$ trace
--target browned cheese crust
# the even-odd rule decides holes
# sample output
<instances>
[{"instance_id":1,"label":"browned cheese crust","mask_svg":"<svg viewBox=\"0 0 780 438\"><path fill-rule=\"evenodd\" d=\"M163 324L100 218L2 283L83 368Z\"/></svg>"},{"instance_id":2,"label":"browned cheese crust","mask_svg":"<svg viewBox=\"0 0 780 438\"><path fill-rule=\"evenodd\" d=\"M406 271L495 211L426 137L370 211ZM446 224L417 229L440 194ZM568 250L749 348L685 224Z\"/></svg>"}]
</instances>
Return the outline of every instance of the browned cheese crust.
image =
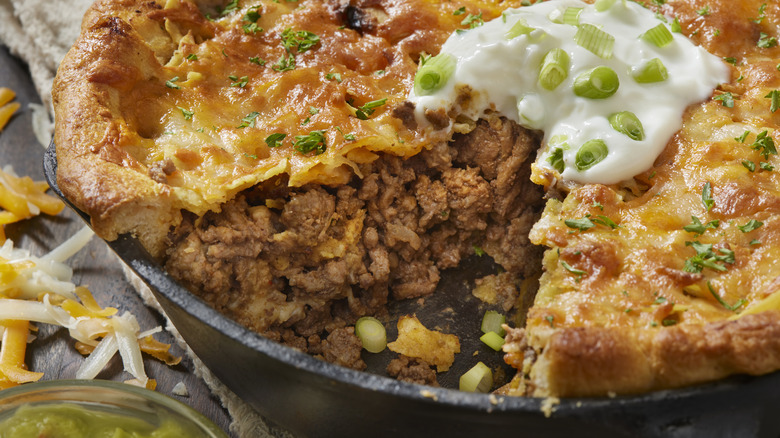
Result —
<instances>
[{"instance_id":1,"label":"browned cheese crust","mask_svg":"<svg viewBox=\"0 0 780 438\"><path fill-rule=\"evenodd\" d=\"M524 330L514 332L506 349L508 362L525 371L526 381L513 390L540 396L585 396L641 392L711 381L736 373L761 374L780 369L779 317L780 301L780 177L776 151L762 146L779 140L778 115L772 111L771 92L780 87L778 47L760 47L759 38L777 37L775 24L780 17L779 5L760 1L710 1L705 14L697 2L670 0L660 10L679 19L683 32L710 52L733 63L731 82L720 86L710 100L688 107L683 126L651 168L624 184L612 186L594 185L570 187L564 201L551 200L531 233L531 241L548 247L543 263L545 272ZM579 229L565 220L594 218L592 228ZM733 108L713 98L727 92L733 93ZM549 175L535 174L536 180L550 182Z\"/></svg>"},{"instance_id":2,"label":"browned cheese crust","mask_svg":"<svg viewBox=\"0 0 780 438\"><path fill-rule=\"evenodd\" d=\"M59 160L58 179L65 195L89 215L99 236L110 239L127 232L135 233L154 255L162 255L164 237L181 219L181 209L200 215L217 210L240 191L279 175L287 175L290 187L311 183L341 185L360 172L359 165L373 162L382 151L407 158L430 146L432 140L405 128L393 110L404 102L422 53L434 54L450 33L464 26L449 4L428 0L384 1L243 1L239 3L174 0L156 2L99 0L84 17L81 36L60 67L53 91ZM489 20L520 1L468 1L469 10ZM277 143L265 141L271 134L285 134ZM302 138L315 139L308 145Z\"/></svg>"}]
</instances>

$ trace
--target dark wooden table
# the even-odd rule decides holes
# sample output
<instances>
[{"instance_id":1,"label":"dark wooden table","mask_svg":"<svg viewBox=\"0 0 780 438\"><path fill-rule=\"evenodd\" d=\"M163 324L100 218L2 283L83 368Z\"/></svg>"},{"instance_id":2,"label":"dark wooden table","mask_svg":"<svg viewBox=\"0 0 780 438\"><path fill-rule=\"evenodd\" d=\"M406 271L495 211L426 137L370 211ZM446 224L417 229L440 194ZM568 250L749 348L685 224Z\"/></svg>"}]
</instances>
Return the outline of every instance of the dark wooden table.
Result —
<instances>
[{"instance_id":1,"label":"dark wooden table","mask_svg":"<svg viewBox=\"0 0 780 438\"><path fill-rule=\"evenodd\" d=\"M22 106L0 135L0 167L11 164L18 175L28 175L35 180L43 180L42 157L45 149L37 142L32 129L32 114L27 105L40 102L26 67L21 61L10 55L6 47L0 44L0 87L9 87L17 93L16 101ZM67 262L74 270L73 283L88 286L101 305L116 307L121 311L131 311L137 318L142 330L165 324L164 317L146 306L123 275L121 264L101 239L93 238L88 245ZM148 376L157 380L157 391L188 404L227 431L230 420L229 415L203 381L194 375L192 362L186 356L180 365L171 367L146 356L144 361ZM74 343L65 329L41 324L37 339L28 347L27 363L31 370L45 373L43 380L72 379L84 358L74 349ZM57 217L41 216L5 227L6 233L16 246L29 249L36 255L45 254L84 226L84 222L67 208ZM120 381L131 379L131 375L125 373L118 354L97 378ZM174 396L171 391L178 382L184 382L189 393L188 397ZM171 343L175 342L168 332L154 335L159 341ZM178 355L184 354L178 347L171 350Z\"/></svg>"}]
</instances>

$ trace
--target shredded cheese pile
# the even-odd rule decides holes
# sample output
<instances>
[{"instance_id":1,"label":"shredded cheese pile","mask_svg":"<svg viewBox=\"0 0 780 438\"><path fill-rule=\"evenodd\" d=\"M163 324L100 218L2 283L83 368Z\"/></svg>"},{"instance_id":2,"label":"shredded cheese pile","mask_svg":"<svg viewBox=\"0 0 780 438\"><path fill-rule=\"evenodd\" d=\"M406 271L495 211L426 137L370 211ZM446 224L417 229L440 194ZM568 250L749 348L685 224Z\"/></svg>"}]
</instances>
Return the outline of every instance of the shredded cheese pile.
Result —
<instances>
[{"instance_id":1,"label":"shredded cheese pile","mask_svg":"<svg viewBox=\"0 0 780 438\"><path fill-rule=\"evenodd\" d=\"M35 182L29 177L18 177L14 172L11 166L5 166L0 172L0 243L5 240L4 225L27 219L42 213L50 215L56 215L64 209L64 203L60 200L44 193L48 188L47 183L42 181ZM0 130L2 127L2 118L0 113ZM0 103L2 100L2 89L0 89Z\"/></svg>"},{"instance_id":2,"label":"shredded cheese pile","mask_svg":"<svg viewBox=\"0 0 780 438\"><path fill-rule=\"evenodd\" d=\"M5 126L15 112L19 109L20 105L18 102L10 102L15 98L15 94L10 88L0 87L0 131L2 131Z\"/></svg>"},{"instance_id":3,"label":"shredded cheese pile","mask_svg":"<svg viewBox=\"0 0 780 438\"><path fill-rule=\"evenodd\" d=\"M141 353L145 352L173 366L181 360L169 353L169 345L153 340L152 335L160 331L160 327L142 332L136 318L128 312L119 315L117 308L100 306L86 287L75 285L72 281L73 270L63 262L87 244L94 234L86 227L43 257L33 256L28 250L14 247L13 242L0 233L0 333L0 389L39 380L44 374L28 370L24 360L27 344L35 338L30 334L37 329L30 323L42 323L60 326L67 329L71 337L75 339L77 351L88 356L74 376L79 379L95 378L116 353L120 354L124 367L134 378L128 382L153 389L157 384L145 374ZM0 174L0 218L0 224L15 222L41 213L57 214L64 208L62 202L44 193L48 187L45 182L35 182L28 177L18 178L7 166Z\"/></svg>"}]
</instances>

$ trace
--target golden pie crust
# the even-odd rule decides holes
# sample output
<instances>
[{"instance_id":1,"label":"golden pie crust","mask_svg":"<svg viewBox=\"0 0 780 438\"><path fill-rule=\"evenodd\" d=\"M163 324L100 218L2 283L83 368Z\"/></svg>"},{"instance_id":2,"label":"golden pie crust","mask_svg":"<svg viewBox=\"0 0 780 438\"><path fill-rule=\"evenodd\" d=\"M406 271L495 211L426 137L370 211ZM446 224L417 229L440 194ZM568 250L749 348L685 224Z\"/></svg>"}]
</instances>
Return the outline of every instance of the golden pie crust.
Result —
<instances>
[{"instance_id":1,"label":"golden pie crust","mask_svg":"<svg viewBox=\"0 0 780 438\"><path fill-rule=\"evenodd\" d=\"M481 11L486 21L521 3L493 1L441 2L432 0L354 1L354 5L373 13L354 18L358 26L372 26L382 38L369 38L342 26L345 0L241 1L234 11L216 2L100 0L85 15L80 39L62 63L54 87L59 186L70 200L90 215L95 231L107 240L131 232L157 257L164 253L167 232L181 221L183 210L199 215L215 211L241 191L284 173L292 186L342 184L383 152L409 157L451 134L403 123L391 110L402 105L412 83L419 52L433 54L464 19L452 13L461 6ZM731 83L721 85L713 97L731 92L733 108L714 98L687 108L683 126L649 170L620 185L566 185L541 167L534 167L534 181L548 189L552 197L530 236L533 242L547 247L539 290L524 327L509 330L505 360L520 371L504 393L539 396L597 396L671 388L719 379L736 373L763 374L780 369L780 163L777 156L752 147L761 133L777 142L780 113L772 112L772 92L780 89L780 48L765 43L777 35L780 5L759 0L730 1L671 0L645 3L652 9L679 20L683 33L715 55L733 61ZM683 269L697 253L693 243L708 245L715 256L733 255L733 262L716 259L696 273ZM311 47L282 44L284 33L306 30L320 37ZM324 151L301 152L292 140L323 131ZM617 228L603 222L583 231L565 224L565 220L607 217ZM362 106L386 99L363 119L355 116ZM281 146L271 147L265 140L273 133L287 134ZM684 230L694 219L710 227L699 233ZM712 206L702 201L706 186L711 193ZM259 6L260 18L247 15L253 6ZM761 221L761 226L749 231L750 220ZM296 68L282 71L292 56Z\"/></svg>"}]
</instances>

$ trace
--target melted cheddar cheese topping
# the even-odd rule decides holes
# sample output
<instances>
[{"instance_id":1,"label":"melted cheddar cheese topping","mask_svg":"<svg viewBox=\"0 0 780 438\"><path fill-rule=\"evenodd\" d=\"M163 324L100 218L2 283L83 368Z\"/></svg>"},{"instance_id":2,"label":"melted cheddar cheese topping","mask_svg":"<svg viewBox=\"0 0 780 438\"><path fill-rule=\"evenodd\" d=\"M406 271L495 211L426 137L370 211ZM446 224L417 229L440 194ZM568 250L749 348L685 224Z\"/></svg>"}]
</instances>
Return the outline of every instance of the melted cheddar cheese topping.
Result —
<instances>
[{"instance_id":1,"label":"melted cheddar cheese topping","mask_svg":"<svg viewBox=\"0 0 780 438\"><path fill-rule=\"evenodd\" d=\"M122 115L137 136L124 148L137 160L154 171L160 181L170 185L183 207L198 214L217 207L239 191L281 174L289 175L289 185L346 183L358 171L358 164L372 162L380 151L402 156L412 156L430 143L421 134L405 129L401 120L393 116L392 109L405 100L421 54L435 52L453 30L469 27L462 23L467 13L485 20L499 16L500 11L516 3L493 1L471 1L454 4L429 0L351 6L334 2L308 1L244 1L229 3L221 10L199 10L186 1L172 0L149 16L165 31L156 38L145 38L162 65L153 78L123 95Z\"/></svg>"},{"instance_id":2,"label":"melted cheddar cheese topping","mask_svg":"<svg viewBox=\"0 0 780 438\"><path fill-rule=\"evenodd\" d=\"M669 1L663 10L677 16L683 31L712 53L733 64L730 83L722 85L709 101L687 108L683 125L652 168L624 187L593 184L574 188L563 201L549 200L544 215L531 232L532 242L549 246L544 261L546 271L527 325L542 340L554 329L570 327L631 327L652 329L681 324L700 324L778 308L776 296L780 287L780 165L775 145L780 139L776 98L780 84L780 48L758 42L762 39L774 38L769 24L779 13L777 6L762 6L762 2L711 1L706 16L687 2Z\"/></svg>"}]
</instances>

